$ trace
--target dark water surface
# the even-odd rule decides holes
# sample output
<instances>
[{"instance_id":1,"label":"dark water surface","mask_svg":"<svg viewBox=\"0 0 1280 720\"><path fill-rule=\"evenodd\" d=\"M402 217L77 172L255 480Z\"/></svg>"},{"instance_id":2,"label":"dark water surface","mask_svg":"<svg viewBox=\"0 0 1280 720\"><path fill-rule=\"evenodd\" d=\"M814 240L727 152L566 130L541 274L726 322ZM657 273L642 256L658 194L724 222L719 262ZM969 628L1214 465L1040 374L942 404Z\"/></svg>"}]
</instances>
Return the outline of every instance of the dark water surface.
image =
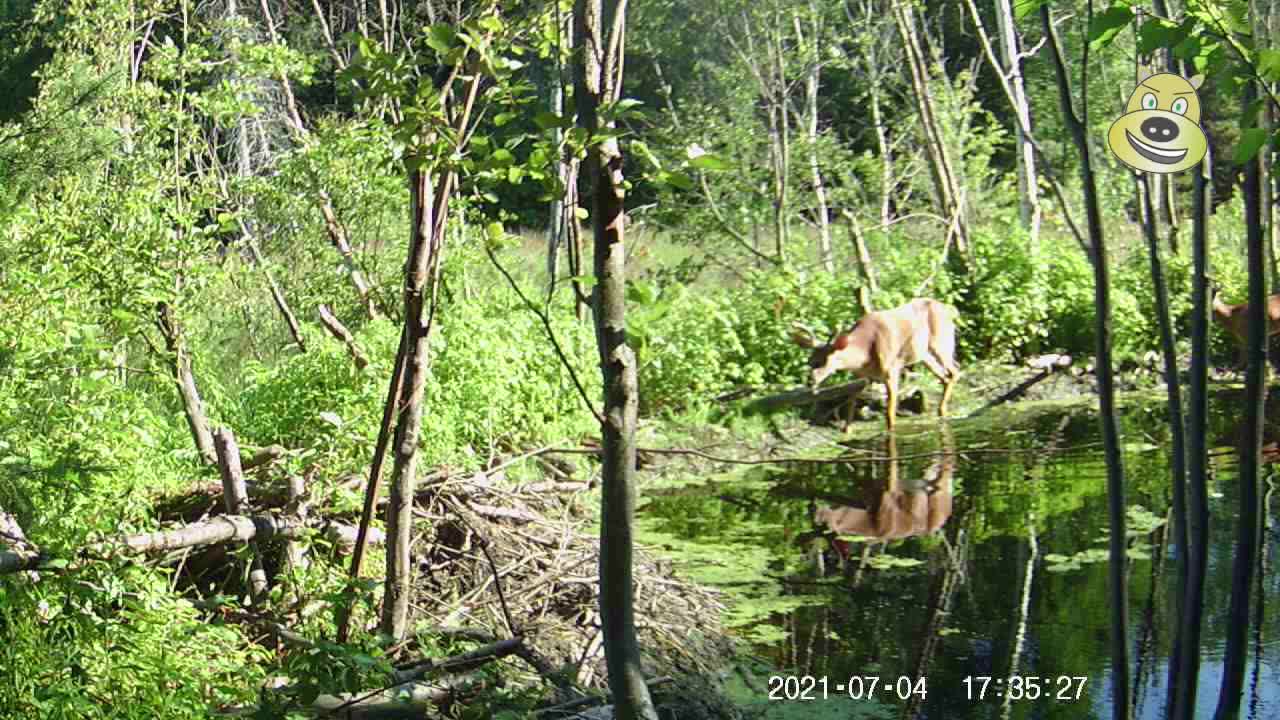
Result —
<instances>
[{"instance_id":1,"label":"dark water surface","mask_svg":"<svg viewBox=\"0 0 1280 720\"><path fill-rule=\"evenodd\" d=\"M896 434L848 443L861 459L844 463L754 467L669 491L653 490L641 510L642 543L659 545L675 555L687 575L723 588L733 608L727 618L759 659L758 667L730 681L740 700L767 705L769 718L1110 718L1111 701L1105 476L1096 416L1091 407L1057 408L1040 406L935 424L918 419L901 426ZM1129 646L1134 718L1164 718L1173 617L1174 551L1165 540L1169 501L1168 429L1162 406L1137 403L1121 417L1130 515ZM1201 672L1196 717L1212 717L1221 681L1238 490L1232 444L1242 404L1239 393L1219 392L1212 399L1211 543L1205 597ZM1280 663L1276 657L1277 577L1265 570L1252 601L1264 603L1263 633L1251 632L1241 718L1280 718ZM1264 569L1273 565L1278 537L1269 486L1264 486Z\"/></svg>"}]
</instances>

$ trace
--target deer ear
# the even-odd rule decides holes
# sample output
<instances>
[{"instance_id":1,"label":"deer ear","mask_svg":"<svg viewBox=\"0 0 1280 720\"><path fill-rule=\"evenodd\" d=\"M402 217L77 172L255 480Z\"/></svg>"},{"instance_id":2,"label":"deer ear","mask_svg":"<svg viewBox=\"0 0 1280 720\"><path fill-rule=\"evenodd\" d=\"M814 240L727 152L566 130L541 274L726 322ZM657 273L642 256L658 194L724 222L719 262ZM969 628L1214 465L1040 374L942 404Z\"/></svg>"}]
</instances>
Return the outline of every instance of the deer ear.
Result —
<instances>
[{"instance_id":1,"label":"deer ear","mask_svg":"<svg viewBox=\"0 0 1280 720\"><path fill-rule=\"evenodd\" d=\"M844 350L850 345L851 337L848 333L837 335L832 344L838 350Z\"/></svg>"},{"instance_id":2,"label":"deer ear","mask_svg":"<svg viewBox=\"0 0 1280 720\"><path fill-rule=\"evenodd\" d=\"M1136 79L1137 77L1136 84L1141 85L1144 81L1158 73L1152 68L1145 65L1139 65L1137 68Z\"/></svg>"},{"instance_id":3,"label":"deer ear","mask_svg":"<svg viewBox=\"0 0 1280 720\"><path fill-rule=\"evenodd\" d=\"M804 348L812 348L817 343L812 331L797 326L792 328L791 334L791 338L794 343Z\"/></svg>"},{"instance_id":4,"label":"deer ear","mask_svg":"<svg viewBox=\"0 0 1280 720\"><path fill-rule=\"evenodd\" d=\"M1188 79L1189 84L1196 90L1200 89L1204 82L1205 78L1203 74L1198 74Z\"/></svg>"}]
</instances>

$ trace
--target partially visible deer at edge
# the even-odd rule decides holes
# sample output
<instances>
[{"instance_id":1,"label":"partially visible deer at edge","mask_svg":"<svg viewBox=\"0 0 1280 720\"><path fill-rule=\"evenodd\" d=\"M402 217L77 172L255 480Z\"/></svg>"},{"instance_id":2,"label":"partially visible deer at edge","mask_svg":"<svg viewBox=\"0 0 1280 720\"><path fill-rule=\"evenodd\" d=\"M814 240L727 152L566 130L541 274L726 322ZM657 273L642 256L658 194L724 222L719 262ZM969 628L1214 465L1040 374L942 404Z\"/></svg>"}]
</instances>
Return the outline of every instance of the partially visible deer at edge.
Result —
<instances>
[{"instance_id":1,"label":"partially visible deer at edge","mask_svg":"<svg viewBox=\"0 0 1280 720\"><path fill-rule=\"evenodd\" d=\"M1247 323L1248 303L1229 305L1223 302L1219 296L1220 288L1216 282L1211 282L1210 287L1212 302L1212 319L1231 335L1239 348L1238 366L1243 367L1247 361ZM1266 336L1268 340L1273 336L1280 333L1280 294L1270 296L1266 299L1265 318L1267 327ZM1272 356L1272 366L1280 373L1280 364ZM1269 343L1264 340L1264 353Z\"/></svg>"},{"instance_id":2,"label":"partially visible deer at edge","mask_svg":"<svg viewBox=\"0 0 1280 720\"><path fill-rule=\"evenodd\" d=\"M898 400L900 376L904 369L921 361L943 382L944 387L938 410L939 417L947 415L947 405L960 372L954 360L956 308L933 299L916 298L896 308L868 313L850 331L838 334L826 344L819 344L812 331L801 327L797 327L791 338L800 346L813 349L809 362L811 370L810 387L815 393L820 384L835 371L846 370L860 377L884 383L887 389L886 423L889 430L894 430Z\"/></svg>"}]
</instances>

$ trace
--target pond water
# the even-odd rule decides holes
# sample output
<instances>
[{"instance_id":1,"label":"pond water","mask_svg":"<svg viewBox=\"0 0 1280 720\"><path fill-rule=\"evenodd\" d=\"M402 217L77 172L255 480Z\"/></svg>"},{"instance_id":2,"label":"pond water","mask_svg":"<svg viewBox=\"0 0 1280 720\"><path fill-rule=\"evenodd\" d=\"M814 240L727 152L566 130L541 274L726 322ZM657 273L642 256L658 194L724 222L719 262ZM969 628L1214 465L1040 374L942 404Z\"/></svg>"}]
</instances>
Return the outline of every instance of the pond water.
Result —
<instances>
[{"instance_id":1,"label":"pond water","mask_svg":"<svg viewBox=\"0 0 1280 720\"><path fill-rule=\"evenodd\" d=\"M738 700L763 705L771 718L1109 718L1111 709L1105 474L1097 419L1092 406L1026 406L943 423L913 418L893 435L848 442L847 463L800 463L752 467L675 489L644 491L640 541L671 553L688 576L723 589L732 608L726 619L756 659L729 682ZM1130 512L1129 645L1133 718L1164 718L1173 606L1174 553L1165 540L1169 503L1168 429L1162 404L1128 398L1121 420ZM1211 532L1197 717L1212 717L1222 672L1238 490L1232 444L1244 399L1238 389L1214 393L1210 490ZM1251 634L1241 718L1280 718L1280 663L1275 633ZM1264 601L1264 629L1276 629L1278 580L1266 573L1252 601ZM1264 567L1274 563L1278 537L1269 488L1264 486Z\"/></svg>"}]
</instances>

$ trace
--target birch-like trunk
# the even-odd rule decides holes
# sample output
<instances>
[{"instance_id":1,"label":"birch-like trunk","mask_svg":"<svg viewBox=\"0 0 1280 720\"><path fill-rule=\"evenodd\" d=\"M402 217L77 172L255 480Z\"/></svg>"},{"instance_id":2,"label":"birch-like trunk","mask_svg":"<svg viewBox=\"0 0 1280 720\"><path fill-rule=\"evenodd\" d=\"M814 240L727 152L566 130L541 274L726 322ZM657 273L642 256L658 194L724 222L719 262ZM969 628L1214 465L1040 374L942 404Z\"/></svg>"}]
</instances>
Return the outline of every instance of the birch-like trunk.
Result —
<instances>
[{"instance_id":1,"label":"birch-like trunk","mask_svg":"<svg viewBox=\"0 0 1280 720\"><path fill-rule=\"evenodd\" d=\"M949 234L954 231L958 250L962 256L968 252L968 227L959 178L956 173L935 110L936 106L929 85L932 78L927 57L920 42L912 8L902 0L891 0L895 20L906 51L907 66L922 130L925 136L925 147L940 213L949 220Z\"/></svg>"},{"instance_id":2,"label":"birch-like trunk","mask_svg":"<svg viewBox=\"0 0 1280 720\"><path fill-rule=\"evenodd\" d=\"M807 152L811 181L813 186L817 216L818 242L818 253L820 261L827 272L835 274L836 268L833 254L827 193L818 157L819 119L818 101L819 95L821 67L821 25L816 3L811 1L808 8L812 17L812 35L806 52L808 61L805 76L805 104L803 116L807 142ZM792 18L798 45L804 47L806 43L800 16L796 15Z\"/></svg>"},{"instance_id":3,"label":"birch-like trunk","mask_svg":"<svg viewBox=\"0 0 1280 720\"><path fill-rule=\"evenodd\" d=\"M1032 248L1037 245L1041 219L1041 215L1034 149L1029 138L1022 129L1031 127L1030 104L1025 90L1020 53L1020 41L1017 32L1010 0L996 0L996 10L1001 58L1004 65L1000 70L1008 79L1009 89L1012 95L1011 101L1018 120L1015 126L1015 146L1017 153L1017 174L1020 204L1020 217L1023 224L1029 230Z\"/></svg>"}]
</instances>

